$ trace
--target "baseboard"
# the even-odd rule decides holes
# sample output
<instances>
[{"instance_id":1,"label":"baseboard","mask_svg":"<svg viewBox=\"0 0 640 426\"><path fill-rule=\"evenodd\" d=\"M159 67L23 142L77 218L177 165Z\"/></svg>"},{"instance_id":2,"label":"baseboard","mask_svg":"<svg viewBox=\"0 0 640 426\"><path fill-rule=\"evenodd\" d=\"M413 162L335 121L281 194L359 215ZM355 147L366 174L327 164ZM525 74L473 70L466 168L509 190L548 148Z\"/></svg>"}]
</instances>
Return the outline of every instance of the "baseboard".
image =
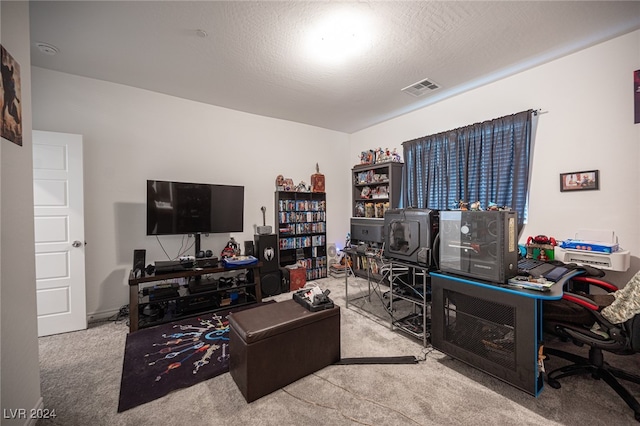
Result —
<instances>
[{"instance_id":1,"label":"baseboard","mask_svg":"<svg viewBox=\"0 0 640 426\"><path fill-rule=\"evenodd\" d=\"M87 314L87 321L88 323L99 322L107 320L110 318L114 318L120 312L119 308L114 310L104 311Z\"/></svg>"},{"instance_id":2,"label":"baseboard","mask_svg":"<svg viewBox=\"0 0 640 426\"><path fill-rule=\"evenodd\" d=\"M30 414L44 413L44 402L42 397L40 397L37 402L35 407L31 410ZM38 416L36 415L27 415L27 419L24 424L26 425L24 426L34 426L36 425L38 420ZM51 420L49 419L42 419L45 420Z\"/></svg>"}]
</instances>

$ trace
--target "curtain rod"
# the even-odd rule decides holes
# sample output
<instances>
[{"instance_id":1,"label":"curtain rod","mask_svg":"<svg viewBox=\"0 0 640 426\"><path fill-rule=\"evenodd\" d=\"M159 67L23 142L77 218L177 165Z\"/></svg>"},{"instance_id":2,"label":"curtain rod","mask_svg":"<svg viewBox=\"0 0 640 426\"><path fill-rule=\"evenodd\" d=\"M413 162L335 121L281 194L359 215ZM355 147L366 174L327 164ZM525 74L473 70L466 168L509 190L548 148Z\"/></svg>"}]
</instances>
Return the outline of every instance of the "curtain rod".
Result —
<instances>
[{"instance_id":1,"label":"curtain rod","mask_svg":"<svg viewBox=\"0 0 640 426\"><path fill-rule=\"evenodd\" d=\"M542 111L542 109L537 109L533 110L533 115L540 115L548 113L548 111Z\"/></svg>"}]
</instances>

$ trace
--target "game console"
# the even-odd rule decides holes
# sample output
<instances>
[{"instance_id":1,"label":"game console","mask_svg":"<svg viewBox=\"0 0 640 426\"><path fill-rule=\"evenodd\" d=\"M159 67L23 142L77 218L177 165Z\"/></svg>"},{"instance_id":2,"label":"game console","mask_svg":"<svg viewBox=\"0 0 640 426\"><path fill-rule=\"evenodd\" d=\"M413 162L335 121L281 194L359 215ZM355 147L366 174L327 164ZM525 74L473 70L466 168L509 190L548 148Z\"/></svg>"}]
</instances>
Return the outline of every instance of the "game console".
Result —
<instances>
[{"instance_id":1,"label":"game console","mask_svg":"<svg viewBox=\"0 0 640 426\"><path fill-rule=\"evenodd\" d=\"M329 289L322 291L318 286L314 286L301 289L293 294L293 300L312 312L322 311L320 310L330 309L334 307L333 301L328 296L330 292Z\"/></svg>"},{"instance_id":2,"label":"game console","mask_svg":"<svg viewBox=\"0 0 640 426\"><path fill-rule=\"evenodd\" d=\"M196 259L195 264L196 268L214 268L218 266L219 261L218 257L213 256L213 257L202 258Z\"/></svg>"},{"instance_id":3,"label":"game console","mask_svg":"<svg viewBox=\"0 0 640 426\"><path fill-rule=\"evenodd\" d=\"M186 269L192 269L194 264L193 261L154 261L155 269L155 273L158 274L178 272L184 271Z\"/></svg>"}]
</instances>

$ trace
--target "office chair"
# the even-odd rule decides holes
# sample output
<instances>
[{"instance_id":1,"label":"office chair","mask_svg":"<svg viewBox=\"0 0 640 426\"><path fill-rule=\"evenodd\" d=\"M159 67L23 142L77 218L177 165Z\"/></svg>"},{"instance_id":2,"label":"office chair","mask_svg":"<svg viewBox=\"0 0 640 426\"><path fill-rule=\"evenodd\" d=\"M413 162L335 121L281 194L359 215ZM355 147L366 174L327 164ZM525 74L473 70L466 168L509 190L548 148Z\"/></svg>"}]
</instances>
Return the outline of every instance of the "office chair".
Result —
<instances>
[{"instance_id":1,"label":"office chair","mask_svg":"<svg viewBox=\"0 0 640 426\"><path fill-rule=\"evenodd\" d=\"M635 315L621 323L612 324L600 312L615 299L611 294L588 294L566 291L562 300L545 302L544 309L544 321L545 331L556 335L566 341L571 341L578 346L590 345L588 358L545 346L545 354L560 357L573 363L547 373L547 383L553 388L557 389L561 387L559 380L564 377L589 373L595 379L603 379L626 403L634 412L636 421L640 421L640 404L618 380L618 378L640 384L640 377L609 365L604 359L604 351L621 355L630 355L640 352L640 314ZM608 293L612 293L618 290L616 286L598 278L578 276L571 279L576 287L593 286L603 289Z\"/></svg>"}]
</instances>

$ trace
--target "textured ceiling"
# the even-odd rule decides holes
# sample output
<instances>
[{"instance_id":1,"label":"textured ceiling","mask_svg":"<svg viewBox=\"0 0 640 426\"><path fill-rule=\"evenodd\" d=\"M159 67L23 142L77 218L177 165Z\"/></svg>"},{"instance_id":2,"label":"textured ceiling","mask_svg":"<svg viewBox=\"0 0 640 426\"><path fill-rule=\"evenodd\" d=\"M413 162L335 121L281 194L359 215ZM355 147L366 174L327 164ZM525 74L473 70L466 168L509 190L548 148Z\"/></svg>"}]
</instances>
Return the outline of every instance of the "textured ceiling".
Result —
<instances>
[{"instance_id":1,"label":"textured ceiling","mask_svg":"<svg viewBox=\"0 0 640 426\"><path fill-rule=\"evenodd\" d=\"M131 1L51 1L35 2L30 3L32 65L140 88L237 110L351 133L450 96L640 28L640 2L604 1L463 1L311 2ZM309 32L321 20L337 9L345 9L365 17L371 29L371 39L367 49L339 64L323 64L313 59L305 48ZM418 98L401 92L402 88L430 77L441 88ZM53 56L42 54L36 46L39 41L58 47L59 53ZM206 30L208 37L197 36L196 29Z\"/></svg>"}]
</instances>

